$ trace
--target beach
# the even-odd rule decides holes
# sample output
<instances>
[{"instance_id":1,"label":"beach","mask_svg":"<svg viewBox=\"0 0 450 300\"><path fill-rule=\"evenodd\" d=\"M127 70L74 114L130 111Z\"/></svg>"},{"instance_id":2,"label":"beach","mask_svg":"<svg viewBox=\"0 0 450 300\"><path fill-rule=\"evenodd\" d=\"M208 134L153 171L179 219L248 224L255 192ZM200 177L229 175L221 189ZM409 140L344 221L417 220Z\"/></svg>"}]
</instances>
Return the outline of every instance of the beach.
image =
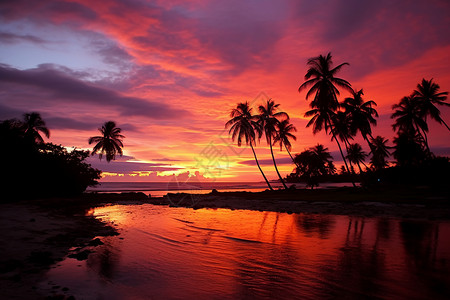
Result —
<instances>
[{"instance_id":1,"label":"beach","mask_svg":"<svg viewBox=\"0 0 450 300\"><path fill-rule=\"evenodd\" d=\"M0 249L1 261L0 284L1 298L10 299L38 299L47 295L47 291L41 291L37 284L45 279L46 272L51 268L58 267L58 262L69 256L82 261L102 243L97 237L117 235L117 230L109 223L105 223L89 214L90 208L116 204L126 205L135 204L149 204L176 207L187 207L194 210L205 208L211 210L222 208L232 210L246 210L276 212L291 214L306 214L341 215L367 217L397 218L411 220L450 220L450 202L448 189L415 188L390 190L376 190L368 191L359 189L341 188L339 189L316 190L270 191L254 193L246 192L222 192L213 191L207 194L194 194L170 193L164 197L152 198L142 193L86 194L79 198L38 200L1 204L1 242ZM69 287L54 285L52 296L70 295Z\"/></svg>"}]
</instances>

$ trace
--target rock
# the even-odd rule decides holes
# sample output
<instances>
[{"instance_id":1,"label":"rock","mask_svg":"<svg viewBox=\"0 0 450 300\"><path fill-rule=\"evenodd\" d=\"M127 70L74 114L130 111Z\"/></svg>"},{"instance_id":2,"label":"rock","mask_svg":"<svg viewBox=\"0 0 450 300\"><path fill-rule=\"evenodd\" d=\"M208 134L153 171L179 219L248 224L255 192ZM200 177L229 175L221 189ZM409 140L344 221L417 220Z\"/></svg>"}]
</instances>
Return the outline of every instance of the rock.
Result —
<instances>
[{"instance_id":1,"label":"rock","mask_svg":"<svg viewBox=\"0 0 450 300\"><path fill-rule=\"evenodd\" d=\"M90 241L88 244L88 246L97 246L105 244L98 238L94 238L96 239Z\"/></svg>"},{"instance_id":2,"label":"rock","mask_svg":"<svg viewBox=\"0 0 450 300\"><path fill-rule=\"evenodd\" d=\"M71 254L67 257L72 258L74 258L80 261L85 260L87 259L90 253L93 253L89 250L84 250L80 252L75 254Z\"/></svg>"}]
</instances>

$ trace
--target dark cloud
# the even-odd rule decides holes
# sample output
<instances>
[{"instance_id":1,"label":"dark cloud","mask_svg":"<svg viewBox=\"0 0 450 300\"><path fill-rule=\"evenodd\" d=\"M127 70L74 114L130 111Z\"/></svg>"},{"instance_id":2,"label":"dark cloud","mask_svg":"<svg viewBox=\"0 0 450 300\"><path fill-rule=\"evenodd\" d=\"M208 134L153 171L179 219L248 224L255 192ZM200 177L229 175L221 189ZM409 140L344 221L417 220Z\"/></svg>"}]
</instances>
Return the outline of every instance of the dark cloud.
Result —
<instances>
[{"instance_id":1,"label":"dark cloud","mask_svg":"<svg viewBox=\"0 0 450 300\"><path fill-rule=\"evenodd\" d=\"M57 104L65 103L70 104L74 103L108 107L117 109L122 116L143 116L154 119L162 119L181 118L187 116L189 113L183 110L173 108L166 104L148 101L141 98L124 96L113 90L100 87L68 76L58 70L44 68L40 68L25 70L21 70L0 66L0 85L4 90L2 97L0 101L7 101L8 95L8 86L12 85L16 85L20 86L24 89L33 88L47 93L48 99L40 99L44 102L51 102ZM36 98L29 101L35 102Z\"/></svg>"},{"instance_id":2,"label":"dark cloud","mask_svg":"<svg viewBox=\"0 0 450 300\"><path fill-rule=\"evenodd\" d=\"M98 123L90 121L90 122L76 120L71 118L57 117L49 117L44 119L46 122L47 127L51 129L61 129L82 130L92 130L97 128L98 127Z\"/></svg>"},{"instance_id":3,"label":"dark cloud","mask_svg":"<svg viewBox=\"0 0 450 300\"><path fill-rule=\"evenodd\" d=\"M64 1L44 0L37 1L19 0L2 0L0 3L0 18L8 20L23 18L39 22L47 22L49 17L50 18L59 23L71 23L75 22L79 24L86 21L91 21L98 18L98 15L90 8L78 3Z\"/></svg>"},{"instance_id":4,"label":"dark cloud","mask_svg":"<svg viewBox=\"0 0 450 300\"><path fill-rule=\"evenodd\" d=\"M95 156L88 158L87 162L91 164L91 166L105 172L128 174L136 172L152 172L171 171L175 171L183 168L173 167L169 164L157 163L131 162L120 160L112 161L108 163L104 158L101 161L96 154Z\"/></svg>"},{"instance_id":5,"label":"dark cloud","mask_svg":"<svg viewBox=\"0 0 450 300\"><path fill-rule=\"evenodd\" d=\"M84 34L92 36L90 45L95 53L99 55L105 63L111 65L116 66L120 68L123 73L124 69L130 69L132 65L133 58L126 50L120 47L114 42L100 34L88 33Z\"/></svg>"},{"instance_id":6,"label":"dark cloud","mask_svg":"<svg viewBox=\"0 0 450 300\"><path fill-rule=\"evenodd\" d=\"M24 113L22 110L11 108L0 103L0 120L12 119L14 118L21 119Z\"/></svg>"},{"instance_id":7,"label":"dark cloud","mask_svg":"<svg viewBox=\"0 0 450 300\"><path fill-rule=\"evenodd\" d=\"M343 62L348 62L352 65L344 69L350 80L357 79L376 71L403 65L418 58L432 47L450 45L450 36L447 31L450 26L450 2L445 0L427 1L396 1L382 0L378 1L338 0L331 1L297 1L292 11L292 17L297 19L299 28L303 27L315 36L316 42L323 50L321 54L332 52L336 64Z\"/></svg>"},{"instance_id":8,"label":"dark cloud","mask_svg":"<svg viewBox=\"0 0 450 300\"><path fill-rule=\"evenodd\" d=\"M284 157L286 158L282 158L276 159L277 166L278 165L293 165L292 159L289 157ZM258 164L263 165L273 165L273 160L271 159L262 159L257 161L260 163ZM256 163L255 160L245 160L247 161L242 161L238 163L240 164L252 166L257 164Z\"/></svg>"},{"instance_id":9,"label":"dark cloud","mask_svg":"<svg viewBox=\"0 0 450 300\"><path fill-rule=\"evenodd\" d=\"M0 32L0 43L7 44L16 44L21 42L25 42L37 44L42 45L40 44L45 44L49 43L48 41L32 35L21 35L5 32Z\"/></svg>"}]
</instances>

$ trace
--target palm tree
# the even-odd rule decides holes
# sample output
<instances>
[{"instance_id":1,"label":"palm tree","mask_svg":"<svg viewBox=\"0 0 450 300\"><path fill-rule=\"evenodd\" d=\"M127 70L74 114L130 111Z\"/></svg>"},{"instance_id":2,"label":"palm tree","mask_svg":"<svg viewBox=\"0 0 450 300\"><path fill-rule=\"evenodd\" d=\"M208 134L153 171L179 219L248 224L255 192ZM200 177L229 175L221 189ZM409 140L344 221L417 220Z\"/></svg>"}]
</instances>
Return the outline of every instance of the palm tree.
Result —
<instances>
[{"instance_id":1,"label":"palm tree","mask_svg":"<svg viewBox=\"0 0 450 300\"><path fill-rule=\"evenodd\" d=\"M296 140L296 136L292 134L292 132L296 132L297 130L293 124L291 124L289 119L285 119L280 122L276 124L276 134L274 138L273 143L274 145L278 143L279 143L280 147L280 151L282 151L282 148L284 144L286 150L294 163L295 164L294 158L292 156L290 152L290 151L292 147L290 140L291 139Z\"/></svg>"},{"instance_id":2,"label":"palm tree","mask_svg":"<svg viewBox=\"0 0 450 300\"><path fill-rule=\"evenodd\" d=\"M238 103L237 107L232 110L230 114L231 119L225 124L225 128L230 128L228 133L232 134L232 139L234 142L237 138L237 143L240 148L241 144L242 146L243 138L246 145L250 145L257 165L262 175L270 190L273 190L269 182L266 177L261 168L254 149L252 144L255 144L256 138L256 132L259 138L261 137L262 131L259 125L256 121L256 118L251 114L252 108L249 107L249 102L244 103Z\"/></svg>"},{"instance_id":3,"label":"palm tree","mask_svg":"<svg viewBox=\"0 0 450 300\"><path fill-rule=\"evenodd\" d=\"M377 122L375 118L379 116L376 109L372 107L378 105L372 100L370 100L365 102L362 97L364 94L362 89L357 92L353 90L351 92L353 97L347 97L341 105L344 108L345 112L348 116L349 124L352 135L356 135L359 130L364 140L366 140L370 148L371 145L368 137L373 138L372 135L371 125L376 126Z\"/></svg>"},{"instance_id":4,"label":"palm tree","mask_svg":"<svg viewBox=\"0 0 450 300\"><path fill-rule=\"evenodd\" d=\"M388 149L392 148L388 146L387 145L388 140L383 137L379 136L377 136L371 140L372 148L370 153L372 154L371 161L371 165L373 169L377 170L382 169L387 166L388 166L388 163L386 159L390 154Z\"/></svg>"},{"instance_id":5,"label":"palm tree","mask_svg":"<svg viewBox=\"0 0 450 300\"><path fill-rule=\"evenodd\" d=\"M309 149L316 155L321 165L323 165L325 169L321 170L324 174L329 172L328 168L329 169L330 162L332 162L332 157L330 153L328 148L325 147L321 144L317 144L317 145Z\"/></svg>"},{"instance_id":6,"label":"palm tree","mask_svg":"<svg viewBox=\"0 0 450 300\"><path fill-rule=\"evenodd\" d=\"M24 114L24 119L23 124L24 128L25 136L27 136L37 144L41 144L45 142L39 132L42 132L48 139L50 136L50 132L46 125L45 121L41 118L40 114L36 112L30 112L32 113L28 113Z\"/></svg>"},{"instance_id":7,"label":"palm tree","mask_svg":"<svg viewBox=\"0 0 450 300\"><path fill-rule=\"evenodd\" d=\"M395 132L396 130L400 134L405 134L409 135L413 137L419 134L424 143L426 148L430 153L428 145L426 133L428 132L428 127L427 123L423 117L419 107L419 103L415 97L416 96L411 95L402 98L399 103L392 106L394 112L391 116L392 119L395 119L395 123L392 125Z\"/></svg>"},{"instance_id":8,"label":"palm tree","mask_svg":"<svg viewBox=\"0 0 450 300\"><path fill-rule=\"evenodd\" d=\"M344 65L348 65L348 63L343 63L333 68L332 67L332 57L330 52L325 56L321 55L309 59L307 63L309 68L305 76L305 81L298 89L299 92L310 87L306 95L306 99L315 94L314 99L310 104L312 109L304 114L308 117L313 116L313 117L307 125L307 127L313 125L313 133L321 131L323 127L327 133L329 128L334 139L338 145L342 157L347 170L349 170L346 160L339 142L335 135L335 130L333 130L332 116L339 107L339 103L336 97L341 94L336 86L352 92L351 84L347 81L343 79L335 77L336 75Z\"/></svg>"},{"instance_id":9,"label":"palm tree","mask_svg":"<svg viewBox=\"0 0 450 300\"><path fill-rule=\"evenodd\" d=\"M268 99L265 105L260 105L258 108L260 113L258 121L265 134L267 143L270 147L273 163L278 176L285 189L287 189L286 185L278 170L274 156L272 144L272 140L276 135L277 129L276 131L277 126L280 121L278 118L284 118L288 119L290 117L284 112L277 112L279 105L275 103L272 99Z\"/></svg>"},{"instance_id":10,"label":"palm tree","mask_svg":"<svg viewBox=\"0 0 450 300\"><path fill-rule=\"evenodd\" d=\"M116 154L123 155L122 149L123 147L122 139L125 138L121 133L121 128L116 127L115 122L111 121L107 121L99 130L102 135L89 138L89 144L96 143L93 149L92 154L93 155L99 152L99 157L101 161L102 155L106 153L106 157L107 163L115 159Z\"/></svg>"},{"instance_id":11,"label":"palm tree","mask_svg":"<svg viewBox=\"0 0 450 300\"><path fill-rule=\"evenodd\" d=\"M295 176L299 176L306 181L307 185L311 187L318 186L318 178L325 175L335 173L335 168L332 162L332 158L327 148L319 144L314 147L310 148L295 156L296 169L295 170Z\"/></svg>"},{"instance_id":12,"label":"palm tree","mask_svg":"<svg viewBox=\"0 0 450 300\"><path fill-rule=\"evenodd\" d=\"M361 175L363 173L362 169L360 165L361 163L365 166L364 162L367 157L367 155L362 149L361 145L357 143L353 143L355 144L350 144L348 148L347 159L352 163L357 164L358 167Z\"/></svg>"},{"instance_id":13,"label":"palm tree","mask_svg":"<svg viewBox=\"0 0 450 300\"><path fill-rule=\"evenodd\" d=\"M421 135L415 132L411 134L403 132L399 132L397 137L393 141L395 146L392 154L396 161L396 166L402 166L421 165L425 161L429 154L424 147L423 139Z\"/></svg>"},{"instance_id":14,"label":"palm tree","mask_svg":"<svg viewBox=\"0 0 450 300\"><path fill-rule=\"evenodd\" d=\"M432 81L433 79L428 80L422 79L422 83L419 83L416 90L414 90L413 95L417 100L420 111L426 122L426 117L429 116L440 124L444 124L449 131L450 131L449 127L446 123L440 116L440 112L436 105L450 107L450 104L445 102L447 98L448 92L439 92L440 86Z\"/></svg>"},{"instance_id":15,"label":"palm tree","mask_svg":"<svg viewBox=\"0 0 450 300\"><path fill-rule=\"evenodd\" d=\"M307 63L310 67L305 76L305 82L299 87L298 91L300 92L304 89L311 87L306 96L306 100L313 94L315 93L315 97L311 104L311 107L328 107L334 111L337 109L339 104L337 98L340 93L336 86L346 89L351 92L351 85L348 81L334 76L336 75L344 65L350 65L347 63L342 63L331 70L332 62L332 58L331 53L328 53L326 57L321 55L309 59Z\"/></svg>"}]
</instances>

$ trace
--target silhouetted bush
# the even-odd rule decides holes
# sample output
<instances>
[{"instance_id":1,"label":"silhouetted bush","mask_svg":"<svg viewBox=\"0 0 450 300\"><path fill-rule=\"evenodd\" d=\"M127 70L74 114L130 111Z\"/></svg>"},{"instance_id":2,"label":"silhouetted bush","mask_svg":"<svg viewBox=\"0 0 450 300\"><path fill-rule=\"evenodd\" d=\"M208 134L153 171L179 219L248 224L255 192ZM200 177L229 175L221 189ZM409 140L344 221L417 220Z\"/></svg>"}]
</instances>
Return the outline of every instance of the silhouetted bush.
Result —
<instances>
[{"instance_id":1,"label":"silhouetted bush","mask_svg":"<svg viewBox=\"0 0 450 300\"><path fill-rule=\"evenodd\" d=\"M39 144L25 134L20 122L15 120L7 120L0 122L0 154L2 179L0 184L2 193L9 196L1 197L4 201L8 201L18 198L30 198L60 196L72 196L80 194L88 187L99 183L95 180L100 179L101 171L93 168L84 161L89 156L89 151L75 150L69 151L61 145L56 145L49 143L43 143Z\"/></svg>"}]
</instances>

